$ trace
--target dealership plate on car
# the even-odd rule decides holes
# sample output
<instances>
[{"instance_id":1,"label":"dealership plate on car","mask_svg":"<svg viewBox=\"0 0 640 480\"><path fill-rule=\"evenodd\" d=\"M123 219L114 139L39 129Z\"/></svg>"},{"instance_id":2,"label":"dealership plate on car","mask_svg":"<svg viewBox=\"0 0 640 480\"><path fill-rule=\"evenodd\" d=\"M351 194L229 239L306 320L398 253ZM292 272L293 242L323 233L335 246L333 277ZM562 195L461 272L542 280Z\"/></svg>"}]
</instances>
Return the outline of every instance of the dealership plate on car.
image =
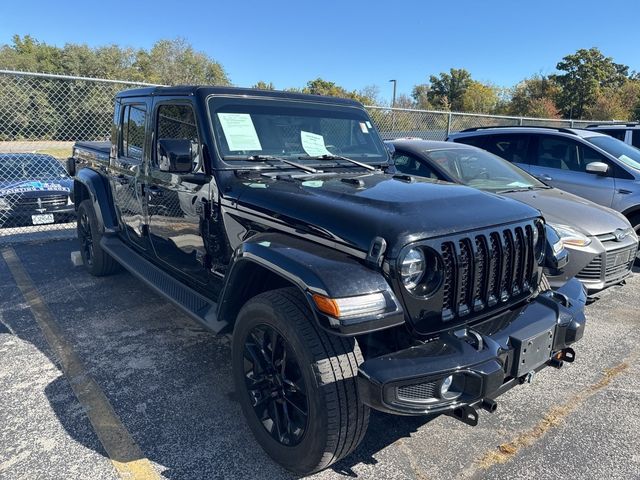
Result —
<instances>
[{"instance_id":1,"label":"dealership plate on car","mask_svg":"<svg viewBox=\"0 0 640 480\"><path fill-rule=\"evenodd\" d=\"M37 225L48 224L54 223L54 215L52 214L41 214L39 215L32 215L32 221L33 225Z\"/></svg>"}]
</instances>

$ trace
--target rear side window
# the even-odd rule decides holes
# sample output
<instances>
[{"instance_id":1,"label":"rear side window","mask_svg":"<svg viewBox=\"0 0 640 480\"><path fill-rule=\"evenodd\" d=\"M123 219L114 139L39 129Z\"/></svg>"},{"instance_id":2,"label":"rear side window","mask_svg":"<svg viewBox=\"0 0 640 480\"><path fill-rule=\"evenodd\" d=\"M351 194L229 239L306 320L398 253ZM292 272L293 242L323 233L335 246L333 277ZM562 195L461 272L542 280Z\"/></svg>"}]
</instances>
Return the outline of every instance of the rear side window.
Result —
<instances>
[{"instance_id":1,"label":"rear side window","mask_svg":"<svg viewBox=\"0 0 640 480\"><path fill-rule=\"evenodd\" d=\"M466 137L454 138L453 141L457 143L461 143L463 144L475 146L481 148L482 148L482 144L484 143L484 137L480 136L470 136Z\"/></svg>"},{"instance_id":2,"label":"rear side window","mask_svg":"<svg viewBox=\"0 0 640 480\"><path fill-rule=\"evenodd\" d=\"M513 163L527 163L527 153L530 136L521 134L503 134L499 135L491 135L487 137L483 147L484 149Z\"/></svg>"},{"instance_id":3,"label":"rear side window","mask_svg":"<svg viewBox=\"0 0 640 480\"><path fill-rule=\"evenodd\" d=\"M145 134L146 110L145 105L125 105L123 109L121 133L120 155L126 157L142 161L143 149Z\"/></svg>"},{"instance_id":4,"label":"rear side window","mask_svg":"<svg viewBox=\"0 0 640 480\"><path fill-rule=\"evenodd\" d=\"M640 148L640 129L636 130L633 130L632 141L632 145L637 148Z\"/></svg>"},{"instance_id":5,"label":"rear side window","mask_svg":"<svg viewBox=\"0 0 640 480\"><path fill-rule=\"evenodd\" d=\"M598 129L596 130L600 133L606 134L615 138L619 140L624 141L625 140L626 130L621 128L617 128L619 129Z\"/></svg>"}]
</instances>

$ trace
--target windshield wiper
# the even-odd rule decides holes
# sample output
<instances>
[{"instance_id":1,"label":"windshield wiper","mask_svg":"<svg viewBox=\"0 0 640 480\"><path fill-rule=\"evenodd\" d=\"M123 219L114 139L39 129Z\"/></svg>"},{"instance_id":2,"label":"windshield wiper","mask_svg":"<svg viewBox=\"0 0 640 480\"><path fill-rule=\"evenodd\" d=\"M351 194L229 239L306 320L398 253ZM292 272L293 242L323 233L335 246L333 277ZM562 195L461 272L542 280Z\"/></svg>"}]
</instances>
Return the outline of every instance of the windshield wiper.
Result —
<instances>
[{"instance_id":1,"label":"windshield wiper","mask_svg":"<svg viewBox=\"0 0 640 480\"><path fill-rule=\"evenodd\" d=\"M310 173L318 173L317 169L283 158L275 156L267 155L252 155L248 156L242 155L225 155L223 158L224 160L239 161L243 160L253 162L259 162L278 161Z\"/></svg>"},{"instance_id":2,"label":"windshield wiper","mask_svg":"<svg viewBox=\"0 0 640 480\"><path fill-rule=\"evenodd\" d=\"M325 155L309 156L311 155L305 156L301 156L297 159L302 159L325 160L343 160L359 166L372 171L376 170L376 167L366 163L360 162L356 160L347 157L336 155L331 155L323 154Z\"/></svg>"},{"instance_id":3,"label":"windshield wiper","mask_svg":"<svg viewBox=\"0 0 640 480\"><path fill-rule=\"evenodd\" d=\"M496 191L497 194L512 193L516 192L529 191L533 190L540 187L530 186L526 186L528 187L516 187L508 189L500 190Z\"/></svg>"}]
</instances>

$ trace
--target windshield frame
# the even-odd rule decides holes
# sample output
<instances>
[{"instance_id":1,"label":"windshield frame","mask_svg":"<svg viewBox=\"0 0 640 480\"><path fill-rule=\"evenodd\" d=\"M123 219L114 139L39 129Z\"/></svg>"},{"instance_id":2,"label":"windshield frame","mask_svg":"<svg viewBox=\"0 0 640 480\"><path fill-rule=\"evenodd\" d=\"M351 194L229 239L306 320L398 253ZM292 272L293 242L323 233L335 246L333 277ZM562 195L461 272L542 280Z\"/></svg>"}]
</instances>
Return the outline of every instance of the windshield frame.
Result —
<instances>
[{"instance_id":1,"label":"windshield frame","mask_svg":"<svg viewBox=\"0 0 640 480\"><path fill-rule=\"evenodd\" d=\"M594 135L582 138L592 146L595 147L620 163L623 168L629 168L638 175L640 175L640 149L639 149L620 140L605 134L598 135ZM615 142L621 142L621 149L628 152L633 152L639 159L639 161L629 156L634 163L638 163L637 167L629 164L613 153L594 142L593 139L601 139L607 142L613 141L616 146ZM624 152L623 155L628 156Z\"/></svg>"},{"instance_id":2,"label":"windshield frame","mask_svg":"<svg viewBox=\"0 0 640 480\"><path fill-rule=\"evenodd\" d=\"M204 100L206 108L206 119L213 144L214 156L214 163L213 168L217 170L275 170L292 167L263 164L257 165L255 161L230 160L224 160L225 155L220 149L218 136L216 133L214 116L216 108L214 104L216 99L253 100L264 102L279 102L283 104L291 104L295 106L306 105L310 108L318 107L325 109L346 110L350 109L362 116L371 123L372 127L369 132L382 149L382 160L365 162L373 166L388 166L390 162L390 154L371 118L365 108L356 104L348 105L326 101L317 101L313 99L282 98L264 95L211 94L206 96ZM334 165L325 161L309 160L303 164L310 167L329 168L335 165L342 167L352 164L337 159Z\"/></svg>"},{"instance_id":3,"label":"windshield frame","mask_svg":"<svg viewBox=\"0 0 640 480\"><path fill-rule=\"evenodd\" d=\"M536 178L524 170L508 161L492 153L477 147L466 145L443 147L421 150L421 156L425 157L428 162L430 168L434 168L438 171L445 177L456 183L490 193L499 193L506 190L527 190L541 188L550 188L547 184ZM484 156L495 159L496 163L504 165L508 169L514 172L531 183L531 187L510 187L505 185L503 188L486 188L463 182L446 169L440 165L430 157L430 153L442 151L456 151L469 151Z\"/></svg>"}]
</instances>

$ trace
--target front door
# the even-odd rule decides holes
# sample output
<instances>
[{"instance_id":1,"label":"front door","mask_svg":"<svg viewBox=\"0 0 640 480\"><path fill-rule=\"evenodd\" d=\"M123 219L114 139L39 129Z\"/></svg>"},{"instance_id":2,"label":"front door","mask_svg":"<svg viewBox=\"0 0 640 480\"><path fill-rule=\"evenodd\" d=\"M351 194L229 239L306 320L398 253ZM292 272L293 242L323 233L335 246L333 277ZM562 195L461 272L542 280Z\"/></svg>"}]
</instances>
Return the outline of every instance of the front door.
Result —
<instances>
[{"instance_id":1,"label":"front door","mask_svg":"<svg viewBox=\"0 0 640 480\"><path fill-rule=\"evenodd\" d=\"M201 148L193 108L189 102L168 103L162 102L154 107L155 134L152 160L150 166L147 194L150 239L157 258L163 263L188 278L203 284L208 282L208 259L200 226L210 195L208 182L202 182L206 178ZM176 144L191 154L191 167L189 171L173 171L169 165L162 165L163 148L175 148Z\"/></svg>"},{"instance_id":2,"label":"front door","mask_svg":"<svg viewBox=\"0 0 640 480\"><path fill-rule=\"evenodd\" d=\"M613 165L601 154L590 147L567 137L554 135L538 135L531 151L532 155L530 162L530 173L546 183L558 188L590 200L601 205L611 207L615 188ZM610 167L610 171L603 175L587 172L586 165L592 162L600 162L607 163Z\"/></svg>"},{"instance_id":3,"label":"front door","mask_svg":"<svg viewBox=\"0 0 640 480\"><path fill-rule=\"evenodd\" d=\"M144 228L147 222L145 200L143 190L144 157L146 153L145 138L145 131L147 119L147 107L143 100L127 99L127 102L120 105L119 115L117 151L115 158L111 158L110 171L110 180L120 224L130 242L145 250L147 244Z\"/></svg>"}]
</instances>

